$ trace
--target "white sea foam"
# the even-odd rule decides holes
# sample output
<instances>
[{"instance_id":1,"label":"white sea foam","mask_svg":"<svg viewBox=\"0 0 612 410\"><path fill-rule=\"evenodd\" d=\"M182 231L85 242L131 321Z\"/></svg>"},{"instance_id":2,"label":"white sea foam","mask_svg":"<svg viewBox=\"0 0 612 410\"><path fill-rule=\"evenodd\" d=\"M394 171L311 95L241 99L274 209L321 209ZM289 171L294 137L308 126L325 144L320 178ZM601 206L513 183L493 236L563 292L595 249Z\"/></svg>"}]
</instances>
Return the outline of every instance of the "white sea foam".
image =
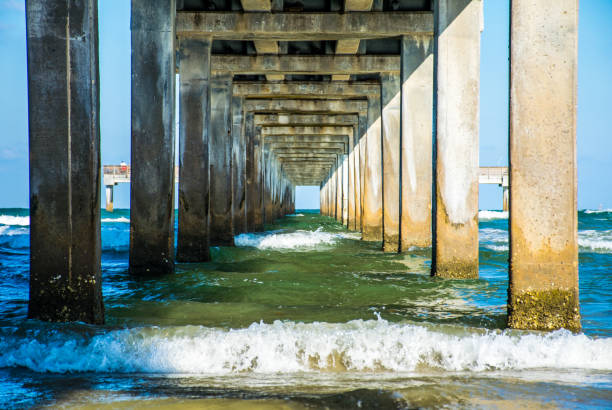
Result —
<instances>
[{"instance_id":1,"label":"white sea foam","mask_svg":"<svg viewBox=\"0 0 612 410\"><path fill-rule=\"evenodd\" d=\"M504 219L508 219L509 215L509 211L498 211L484 210L480 210L478 216L479 214L479 220L485 220Z\"/></svg>"},{"instance_id":2,"label":"white sea foam","mask_svg":"<svg viewBox=\"0 0 612 410\"><path fill-rule=\"evenodd\" d=\"M241 234L235 237L235 246L254 247L261 249L288 249L311 248L321 245L330 245L334 243L339 239L345 237L341 234L337 234L328 232L324 232L322 228L319 228L315 231L297 230L299 231L285 233L277 231L273 232Z\"/></svg>"},{"instance_id":3,"label":"white sea foam","mask_svg":"<svg viewBox=\"0 0 612 410\"><path fill-rule=\"evenodd\" d=\"M477 372L532 369L589 369L612 372L612 338L593 339L583 335L574 335L566 331L559 331L548 334L513 335L507 332L499 333L453 335L415 325L390 323L380 319L367 321L357 320L340 324L322 323L308 324L276 321L272 324L256 323L247 328L230 330L192 326L168 328L141 328L116 330L87 339L75 339L74 334L67 336L56 333L37 338L8 335L0 338L0 367L24 367L41 372L70 372L74 371L113 372L143 372L225 374L244 372L270 373L283 372L310 372L324 370L337 370L353 372L372 371L417 371L431 368L447 371L473 371Z\"/></svg>"},{"instance_id":4,"label":"white sea foam","mask_svg":"<svg viewBox=\"0 0 612 410\"><path fill-rule=\"evenodd\" d=\"M612 253L612 230L582 230L578 232L578 242L581 250L594 252L607 253Z\"/></svg>"},{"instance_id":5,"label":"white sea foam","mask_svg":"<svg viewBox=\"0 0 612 410\"><path fill-rule=\"evenodd\" d=\"M28 228L21 226L18 227L5 225L4 226L0 226L0 235L7 236L24 235L29 233L29 228Z\"/></svg>"},{"instance_id":6,"label":"white sea foam","mask_svg":"<svg viewBox=\"0 0 612 410\"><path fill-rule=\"evenodd\" d=\"M479 230L479 242L485 247L491 250L501 252L509 250L509 240L508 233L506 230L491 228L484 228Z\"/></svg>"},{"instance_id":7,"label":"white sea foam","mask_svg":"<svg viewBox=\"0 0 612 410\"><path fill-rule=\"evenodd\" d=\"M0 225L23 226L29 226L30 222L30 220L29 216L24 216L4 215L0 215Z\"/></svg>"},{"instance_id":8,"label":"white sea foam","mask_svg":"<svg viewBox=\"0 0 612 410\"><path fill-rule=\"evenodd\" d=\"M101 221L103 223L129 223L131 219L123 217L118 217L120 218L102 218Z\"/></svg>"},{"instance_id":9,"label":"white sea foam","mask_svg":"<svg viewBox=\"0 0 612 410\"><path fill-rule=\"evenodd\" d=\"M588 209L584 210L585 215L586 214L591 214L608 213L612 213L612 209L603 209L593 210Z\"/></svg>"}]
</instances>

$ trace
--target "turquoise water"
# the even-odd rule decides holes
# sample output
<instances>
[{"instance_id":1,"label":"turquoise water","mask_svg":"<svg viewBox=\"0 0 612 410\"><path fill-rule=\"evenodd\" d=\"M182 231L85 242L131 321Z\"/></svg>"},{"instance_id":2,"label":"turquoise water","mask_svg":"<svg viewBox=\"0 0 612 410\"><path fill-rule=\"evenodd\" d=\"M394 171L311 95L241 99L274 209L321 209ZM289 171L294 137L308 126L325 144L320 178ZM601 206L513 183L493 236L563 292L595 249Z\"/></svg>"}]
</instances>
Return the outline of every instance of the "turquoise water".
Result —
<instances>
[{"instance_id":1,"label":"turquoise water","mask_svg":"<svg viewBox=\"0 0 612 410\"><path fill-rule=\"evenodd\" d=\"M305 209L266 227L266 232L236 236L237 248L212 248L213 262L198 264L177 264L177 273L153 279L134 279L127 274L129 235L129 211L102 212L102 268L107 324L99 327L80 324L50 324L27 320L29 223L26 209L0 209L0 406L27 407L46 404L87 407L154 404L163 406L294 408L363 408L529 406L612 407L612 211L583 211L579 212L580 294L583 333L575 335L563 330L549 334L504 330L506 314L508 242L506 213L495 211L480 211L480 279L452 281L429 277L430 249L417 249L405 254L382 254L379 243L365 243L334 220Z\"/></svg>"}]
</instances>

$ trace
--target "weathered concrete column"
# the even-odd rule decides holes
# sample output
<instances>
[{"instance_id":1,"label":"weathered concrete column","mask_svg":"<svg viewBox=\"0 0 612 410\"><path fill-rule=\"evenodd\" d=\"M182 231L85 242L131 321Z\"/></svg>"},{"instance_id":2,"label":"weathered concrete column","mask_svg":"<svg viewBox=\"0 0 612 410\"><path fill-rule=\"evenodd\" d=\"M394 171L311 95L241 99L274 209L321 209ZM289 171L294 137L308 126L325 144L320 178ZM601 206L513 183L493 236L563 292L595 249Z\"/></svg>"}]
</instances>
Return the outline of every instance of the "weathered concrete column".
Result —
<instances>
[{"instance_id":1,"label":"weathered concrete column","mask_svg":"<svg viewBox=\"0 0 612 410\"><path fill-rule=\"evenodd\" d=\"M244 129L243 104L243 97L232 97L232 117L233 121L232 128L232 206L234 234L239 234L247 231L246 210L246 141Z\"/></svg>"},{"instance_id":2,"label":"weathered concrete column","mask_svg":"<svg viewBox=\"0 0 612 410\"><path fill-rule=\"evenodd\" d=\"M244 131L246 143L245 162L246 184L246 208L247 232L255 232L255 215L257 203L256 199L260 193L260 192L256 185L259 179L255 172L255 142L256 136L255 131L254 116L254 112L247 112L243 113L245 130Z\"/></svg>"},{"instance_id":3,"label":"weathered concrete column","mask_svg":"<svg viewBox=\"0 0 612 410\"><path fill-rule=\"evenodd\" d=\"M108 212L113 212L114 205L114 201L113 196L114 186L112 185L106 185L105 187L105 191L106 203L105 210Z\"/></svg>"},{"instance_id":4,"label":"weathered concrete column","mask_svg":"<svg viewBox=\"0 0 612 410\"><path fill-rule=\"evenodd\" d=\"M209 143L208 125L210 116L209 98L211 38L199 37L197 38L180 38L179 43L179 76L180 80L179 129L179 186L177 260L184 262L198 262L210 260L209 247L209 153L208 149Z\"/></svg>"},{"instance_id":5,"label":"weathered concrete column","mask_svg":"<svg viewBox=\"0 0 612 410\"><path fill-rule=\"evenodd\" d=\"M401 182L401 214L400 225L401 237L400 250L405 251L414 246L426 247L431 245L432 234L432 129L433 91L433 38L429 36L404 36L402 40L401 71L402 92L401 107Z\"/></svg>"},{"instance_id":6,"label":"weathered concrete column","mask_svg":"<svg viewBox=\"0 0 612 410\"><path fill-rule=\"evenodd\" d=\"M347 228L351 230L356 230L355 220L356 222L356 188L355 161L354 138L356 133L352 132L349 136L348 148L349 152L348 157L348 171L347 196L348 194L347 203Z\"/></svg>"},{"instance_id":7,"label":"weathered concrete column","mask_svg":"<svg viewBox=\"0 0 612 410\"><path fill-rule=\"evenodd\" d=\"M435 3L435 65L436 87L434 93L436 125L434 167L435 173L433 245L432 254L432 275L450 278L478 278L478 194L479 140L478 136L479 112L480 35L482 4L481 0L440 0Z\"/></svg>"},{"instance_id":8,"label":"weathered concrete column","mask_svg":"<svg viewBox=\"0 0 612 410\"><path fill-rule=\"evenodd\" d=\"M505 186L503 186L502 189L502 210L507 212L508 210L509 212L509 187Z\"/></svg>"},{"instance_id":9,"label":"weathered concrete column","mask_svg":"<svg viewBox=\"0 0 612 410\"><path fill-rule=\"evenodd\" d=\"M348 196L349 190L349 160L347 154L342 154L342 172L341 176L342 180L342 224L348 228L349 224L349 213L348 204L349 200Z\"/></svg>"},{"instance_id":10,"label":"weathered concrete column","mask_svg":"<svg viewBox=\"0 0 612 410\"><path fill-rule=\"evenodd\" d=\"M175 49L174 44L175 36L174 29L176 8L174 0L132 0L131 13L132 76L131 95L131 153L130 254L129 269L132 274L139 275L161 274L174 272L174 190L175 178L174 159Z\"/></svg>"},{"instance_id":11,"label":"weathered concrete column","mask_svg":"<svg viewBox=\"0 0 612 410\"><path fill-rule=\"evenodd\" d=\"M104 323L104 311L101 288L100 259L100 153L97 1L82 1L77 5L63 1L33 0L26 2L28 79L30 217L30 296L27 317L49 321L79 321L98 324Z\"/></svg>"},{"instance_id":12,"label":"weathered concrete column","mask_svg":"<svg viewBox=\"0 0 612 410\"><path fill-rule=\"evenodd\" d=\"M354 184L353 188L354 200L354 211L355 217L352 229L356 231L361 231L361 180L360 165L359 130L359 126L353 126L353 144L352 148L353 158L353 166Z\"/></svg>"},{"instance_id":13,"label":"weathered concrete column","mask_svg":"<svg viewBox=\"0 0 612 410\"><path fill-rule=\"evenodd\" d=\"M210 245L215 246L233 246L232 193L231 165L232 147L232 119L231 110L232 88L232 74L218 74L211 78L211 116L209 126L210 189Z\"/></svg>"},{"instance_id":14,"label":"weathered concrete column","mask_svg":"<svg viewBox=\"0 0 612 410\"><path fill-rule=\"evenodd\" d=\"M336 180L336 220L341 223L343 222L343 211L344 213L343 204L343 170L343 155L337 155Z\"/></svg>"},{"instance_id":15,"label":"weathered concrete column","mask_svg":"<svg viewBox=\"0 0 612 410\"><path fill-rule=\"evenodd\" d=\"M364 221L364 213L365 175L367 151L366 149L367 131L367 116L359 115L358 118L359 152L359 173L360 177L359 196L360 218L359 230L363 233Z\"/></svg>"},{"instance_id":16,"label":"weathered concrete column","mask_svg":"<svg viewBox=\"0 0 612 410\"><path fill-rule=\"evenodd\" d=\"M264 162L264 144L260 127L256 127L255 131L254 148L254 165L253 169L254 175L254 184L253 188L256 192L254 218L255 231L264 231L264 176L265 165Z\"/></svg>"},{"instance_id":17,"label":"weathered concrete column","mask_svg":"<svg viewBox=\"0 0 612 410\"><path fill-rule=\"evenodd\" d=\"M536 2L513 0L511 4L510 55L510 136L509 153L510 175L510 280L508 304L508 325L513 328L547 330L566 328L576 331L580 329L578 279L576 133L578 0L544 0Z\"/></svg>"},{"instance_id":18,"label":"weathered concrete column","mask_svg":"<svg viewBox=\"0 0 612 410\"><path fill-rule=\"evenodd\" d=\"M400 134L401 126L400 122L401 106L401 92L400 75L384 74L381 76L382 120L382 145L383 177L382 185L383 189L383 251L388 252L395 252L399 251L400 233L400 192L401 186L400 163L401 138Z\"/></svg>"},{"instance_id":19,"label":"weathered concrete column","mask_svg":"<svg viewBox=\"0 0 612 410\"><path fill-rule=\"evenodd\" d=\"M382 212L382 203L383 199L382 192L382 149L381 145L382 141L381 101L377 98L368 98L367 131L365 150L364 193L362 218L363 222L363 230L362 239L368 241L382 241L382 225L383 221Z\"/></svg>"}]
</instances>

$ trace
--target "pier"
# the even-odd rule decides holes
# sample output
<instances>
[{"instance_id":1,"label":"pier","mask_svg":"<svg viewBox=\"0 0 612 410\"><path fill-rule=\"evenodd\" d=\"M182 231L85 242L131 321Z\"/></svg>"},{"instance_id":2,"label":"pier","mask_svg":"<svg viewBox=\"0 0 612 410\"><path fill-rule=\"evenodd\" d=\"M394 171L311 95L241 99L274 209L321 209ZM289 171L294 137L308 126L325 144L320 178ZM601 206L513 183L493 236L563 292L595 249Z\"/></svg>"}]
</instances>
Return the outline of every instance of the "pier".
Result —
<instances>
[{"instance_id":1,"label":"pier","mask_svg":"<svg viewBox=\"0 0 612 410\"><path fill-rule=\"evenodd\" d=\"M367 241L381 242L381 252L407 252L414 247L432 247L431 275L450 280L478 279L478 183L502 185L504 209L510 210L508 327L523 329L579 329L576 146L577 0L512 0L510 11L509 168L479 168L480 35L483 28L482 0L345 0L289 2L281 0L201 1L185 0L131 0L131 166L100 175L99 65L97 0L30 0L26 2L29 116L31 253L29 317L43 320L104 322L100 265L100 185L106 185L107 209L112 203L112 186L130 179L130 273L139 277L174 273L176 262L203 262L210 259L209 246L234 246L234 235L264 230L264 225L295 211L295 186L319 185L321 213L334 218ZM174 195L178 195L178 239L174 250ZM175 97L179 96L179 133L175 135ZM175 139L179 139L179 164L175 164Z\"/></svg>"}]
</instances>

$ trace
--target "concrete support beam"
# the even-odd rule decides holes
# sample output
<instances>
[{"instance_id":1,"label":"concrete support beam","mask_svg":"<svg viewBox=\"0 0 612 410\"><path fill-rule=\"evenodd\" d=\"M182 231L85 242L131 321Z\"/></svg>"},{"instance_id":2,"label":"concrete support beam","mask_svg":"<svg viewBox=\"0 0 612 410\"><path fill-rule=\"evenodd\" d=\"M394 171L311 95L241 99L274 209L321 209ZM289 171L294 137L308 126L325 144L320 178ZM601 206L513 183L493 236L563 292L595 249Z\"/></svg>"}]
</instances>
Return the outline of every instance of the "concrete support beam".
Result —
<instances>
[{"instance_id":1,"label":"concrete support beam","mask_svg":"<svg viewBox=\"0 0 612 410\"><path fill-rule=\"evenodd\" d=\"M336 44L336 54L357 54L360 44L360 39L339 39ZM369 11L373 4L373 0L345 0L344 9L345 12L358 11ZM350 75L332 75L332 81L347 81L350 79Z\"/></svg>"},{"instance_id":2,"label":"concrete support beam","mask_svg":"<svg viewBox=\"0 0 612 410\"><path fill-rule=\"evenodd\" d=\"M342 13L310 13L306 12L294 13L275 13L207 12L178 12L177 20L177 36L210 35L219 40L243 40L306 41L313 41L347 39L365 39L395 37L406 35L433 34L433 17L431 12L384 12L372 13L364 12Z\"/></svg>"},{"instance_id":3,"label":"concrete support beam","mask_svg":"<svg viewBox=\"0 0 612 410\"><path fill-rule=\"evenodd\" d=\"M348 174L347 179L347 228L351 230L356 230L355 222L356 216L355 205L356 207L355 188L356 181L355 176L355 162L354 139L353 131L350 133L349 140L349 150L347 164L347 170Z\"/></svg>"},{"instance_id":4,"label":"concrete support beam","mask_svg":"<svg viewBox=\"0 0 612 410\"><path fill-rule=\"evenodd\" d=\"M401 151L401 75L381 75L382 97L382 143L383 179L382 183L383 193L383 251L388 252L395 252L399 251L401 203L400 201L401 181L400 169Z\"/></svg>"},{"instance_id":5,"label":"concrete support beam","mask_svg":"<svg viewBox=\"0 0 612 410\"><path fill-rule=\"evenodd\" d=\"M329 135L341 135L345 136L352 135L353 131L353 126L273 126L275 127L262 126L262 133L267 137L275 135L293 135L297 136L306 135L320 135L324 136Z\"/></svg>"},{"instance_id":6,"label":"concrete support beam","mask_svg":"<svg viewBox=\"0 0 612 410\"><path fill-rule=\"evenodd\" d=\"M345 114L285 114L279 113L277 114L256 114L254 117L255 124L261 126L300 126L304 125L309 126L316 124L320 126L333 126L337 125L341 126L358 124L358 119L357 115Z\"/></svg>"},{"instance_id":7,"label":"concrete support beam","mask_svg":"<svg viewBox=\"0 0 612 410\"><path fill-rule=\"evenodd\" d=\"M434 58L433 53L433 38L429 36L415 37L406 35L402 40L402 60L401 139L401 230L401 250L406 251L415 246L426 247L431 246L432 232L432 127Z\"/></svg>"},{"instance_id":8,"label":"concrete support beam","mask_svg":"<svg viewBox=\"0 0 612 410\"><path fill-rule=\"evenodd\" d=\"M272 3L268 0L240 0L244 11L249 12L255 11L262 12L268 12L272 11ZM255 40L254 45L258 54L278 54L279 52L278 42L274 40ZM280 81L284 79L284 76L274 75L267 75L266 78L269 81Z\"/></svg>"},{"instance_id":9,"label":"concrete support beam","mask_svg":"<svg viewBox=\"0 0 612 410\"><path fill-rule=\"evenodd\" d=\"M435 116L436 120L434 168L435 172L433 247L432 252L432 275L448 278L478 278L478 194L479 140L478 136L479 118L480 38L482 0L441 0L435 3L436 26L435 43L436 56L435 63Z\"/></svg>"},{"instance_id":10,"label":"concrete support beam","mask_svg":"<svg viewBox=\"0 0 612 410\"><path fill-rule=\"evenodd\" d=\"M273 113L308 113L327 114L331 113L336 114L349 114L366 113L368 108L368 103L364 100L312 100L272 99L268 100L264 99L245 99L244 106L245 111Z\"/></svg>"},{"instance_id":11,"label":"concrete support beam","mask_svg":"<svg viewBox=\"0 0 612 410\"><path fill-rule=\"evenodd\" d=\"M365 155L363 213L362 211L363 231L362 239L368 241L382 241L383 227L383 210L382 203L383 199L382 184L382 120L381 103L380 99L374 98L368 99L367 132L364 156Z\"/></svg>"},{"instance_id":12,"label":"concrete support beam","mask_svg":"<svg viewBox=\"0 0 612 410\"><path fill-rule=\"evenodd\" d=\"M508 326L514 328L544 330L563 328L578 331L580 326L578 282L576 133L578 0L545 0L537 2L513 0L511 4L510 55L510 138L509 153L510 175L510 280L508 304Z\"/></svg>"},{"instance_id":13,"label":"concrete support beam","mask_svg":"<svg viewBox=\"0 0 612 410\"><path fill-rule=\"evenodd\" d=\"M234 95L252 98L264 98L269 97L289 99L290 98L308 98L312 99L323 98L333 99L356 98L365 98L369 95L377 95L381 92L379 83L365 82L342 83L332 82L281 82L272 83L252 82L234 82Z\"/></svg>"},{"instance_id":14,"label":"concrete support beam","mask_svg":"<svg viewBox=\"0 0 612 410\"><path fill-rule=\"evenodd\" d=\"M261 55L253 56L231 55L213 55L211 68L212 72L230 72L243 75L272 74L316 75L333 74L363 74L400 73L400 61L399 56L373 55Z\"/></svg>"},{"instance_id":15,"label":"concrete support beam","mask_svg":"<svg viewBox=\"0 0 612 410\"><path fill-rule=\"evenodd\" d=\"M165 274L174 272L174 138L175 69L174 23L176 9L174 0L132 0L131 15L132 75L131 98L131 174L130 255L129 268L131 273L137 275Z\"/></svg>"},{"instance_id":16,"label":"concrete support beam","mask_svg":"<svg viewBox=\"0 0 612 410\"><path fill-rule=\"evenodd\" d=\"M179 76L180 80L179 129L179 188L177 260L183 262L198 262L210 260L209 247L209 142L208 125L210 117L209 97L211 38L181 38L179 44Z\"/></svg>"},{"instance_id":17,"label":"concrete support beam","mask_svg":"<svg viewBox=\"0 0 612 410\"><path fill-rule=\"evenodd\" d=\"M246 212L246 136L244 130L243 102L243 98L234 96L232 100L232 165L232 211L234 234L239 234L247 231Z\"/></svg>"},{"instance_id":18,"label":"concrete support beam","mask_svg":"<svg viewBox=\"0 0 612 410\"><path fill-rule=\"evenodd\" d=\"M209 216L210 224L210 246L230 246L234 244L233 237L231 160L232 154L232 117L231 110L232 88L232 75L214 75L211 80L210 106L211 116L209 127L210 184L210 211Z\"/></svg>"},{"instance_id":19,"label":"concrete support beam","mask_svg":"<svg viewBox=\"0 0 612 410\"><path fill-rule=\"evenodd\" d=\"M28 87L30 200L30 287L28 318L60 322L77 321L98 324L104 323L104 311L101 288L100 259L100 160L98 38L97 2L92 0L82 1L77 5L65 2L34 0L26 2Z\"/></svg>"}]
</instances>

